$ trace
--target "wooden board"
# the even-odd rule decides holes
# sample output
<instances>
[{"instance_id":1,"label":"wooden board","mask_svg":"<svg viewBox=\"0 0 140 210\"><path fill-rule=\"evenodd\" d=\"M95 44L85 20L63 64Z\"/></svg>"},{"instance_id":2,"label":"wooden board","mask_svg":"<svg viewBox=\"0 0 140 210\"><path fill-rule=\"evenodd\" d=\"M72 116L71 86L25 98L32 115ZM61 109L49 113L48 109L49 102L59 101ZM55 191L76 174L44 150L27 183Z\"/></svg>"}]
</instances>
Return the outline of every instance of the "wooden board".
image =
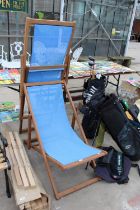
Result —
<instances>
[{"instance_id":1,"label":"wooden board","mask_svg":"<svg viewBox=\"0 0 140 210\"><path fill-rule=\"evenodd\" d=\"M0 153L0 158L3 157L3 153Z\"/></svg>"},{"instance_id":2,"label":"wooden board","mask_svg":"<svg viewBox=\"0 0 140 210\"><path fill-rule=\"evenodd\" d=\"M2 163L0 163L0 171L4 170L8 168L8 166L6 162Z\"/></svg>"},{"instance_id":3,"label":"wooden board","mask_svg":"<svg viewBox=\"0 0 140 210\"><path fill-rule=\"evenodd\" d=\"M7 136L8 136L8 149L9 157L11 164L13 167L14 174L18 185L20 186L29 187L35 187L35 182L31 168L30 162L29 161L24 147L19 137L18 133L15 132L14 134L11 132L9 132ZM1 159L0 161L1 163Z\"/></svg>"},{"instance_id":4,"label":"wooden board","mask_svg":"<svg viewBox=\"0 0 140 210\"><path fill-rule=\"evenodd\" d=\"M24 147L22 143L21 142L21 141L17 132L14 132L14 134L16 141L17 144L22 158L25 169L29 182L30 186L34 187L35 186L35 182L31 169L30 163L27 157L27 155Z\"/></svg>"},{"instance_id":5,"label":"wooden board","mask_svg":"<svg viewBox=\"0 0 140 210\"><path fill-rule=\"evenodd\" d=\"M6 148L6 153L11 165L12 171L11 173L15 174L14 175L18 186L23 186L23 183L21 178L19 169L16 158L15 157L14 152L11 146L10 141L8 141L8 148Z\"/></svg>"},{"instance_id":6,"label":"wooden board","mask_svg":"<svg viewBox=\"0 0 140 210\"><path fill-rule=\"evenodd\" d=\"M12 148L13 148L14 154L17 161L20 173L20 175L22 179L24 187L29 187L29 184L27 176L25 170L23 163L23 161L19 150L18 149L17 145L14 139L14 137L12 133L13 132L9 132L10 139Z\"/></svg>"},{"instance_id":7,"label":"wooden board","mask_svg":"<svg viewBox=\"0 0 140 210\"><path fill-rule=\"evenodd\" d=\"M9 171L9 173L15 197L16 203L19 207L20 210L25 210L23 209L30 210L50 210L50 198L43 188L34 171L32 168L25 149L21 140L18 134L19 133L14 132L14 133L6 131L8 132L6 135L8 142L8 147L6 148L7 156L11 164L11 171ZM27 186L28 183L28 188Z\"/></svg>"},{"instance_id":8,"label":"wooden board","mask_svg":"<svg viewBox=\"0 0 140 210\"><path fill-rule=\"evenodd\" d=\"M33 201L23 204L25 205L20 205L20 209L23 210L24 210L24 208L27 210L48 210L48 205L49 207L47 198L43 195L42 196L40 199L37 199Z\"/></svg>"}]
</instances>

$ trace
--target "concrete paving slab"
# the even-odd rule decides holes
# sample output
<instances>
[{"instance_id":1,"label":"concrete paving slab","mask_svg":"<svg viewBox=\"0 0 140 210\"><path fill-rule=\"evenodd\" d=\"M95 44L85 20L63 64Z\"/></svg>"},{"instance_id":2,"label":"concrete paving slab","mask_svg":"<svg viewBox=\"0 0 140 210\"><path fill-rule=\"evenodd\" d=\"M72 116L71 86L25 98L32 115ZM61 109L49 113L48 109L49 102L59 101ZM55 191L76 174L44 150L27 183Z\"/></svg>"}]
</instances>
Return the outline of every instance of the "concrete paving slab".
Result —
<instances>
[{"instance_id":1,"label":"concrete paving slab","mask_svg":"<svg viewBox=\"0 0 140 210\"><path fill-rule=\"evenodd\" d=\"M130 180L128 184L123 185L113 184L109 184L103 181L97 183L79 191L65 197L57 201L54 196L49 180L42 157L36 152L27 150L28 155L34 169L42 183L47 192L51 195L52 201L52 210L104 210L140 210L140 178L135 168L132 168L129 175ZM68 171L63 173L58 169L55 168L53 164L51 164L51 167L54 171L54 176L56 176L56 179L59 189L62 189L73 184L74 183L79 181L93 176L93 172L91 168L87 171L85 171L85 165ZM17 210L14 198L8 199L5 193L5 182L3 173L1 171L0 176L0 210ZM0 88L0 102L9 100L19 104L19 97L18 93L6 88ZM128 55L136 58L136 59L132 65L133 68L140 68L140 60L139 56L140 52L140 43L130 43ZM106 133L105 138L104 145L112 145L117 147L110 135ZM69 86L71 87L79 85L82 86L83 80L74 80L69 82ZM17 131L18 129L18 121L16 122L7 124L11 129ZM24 139L26 135L21 135L22 139ZM126 79L126 76L120 79ZM113 87L110 91L114 91ZM68 114L71 114L70 110ZM134 75L137 77L139 75Z\"/></svg>"}]
</instances>

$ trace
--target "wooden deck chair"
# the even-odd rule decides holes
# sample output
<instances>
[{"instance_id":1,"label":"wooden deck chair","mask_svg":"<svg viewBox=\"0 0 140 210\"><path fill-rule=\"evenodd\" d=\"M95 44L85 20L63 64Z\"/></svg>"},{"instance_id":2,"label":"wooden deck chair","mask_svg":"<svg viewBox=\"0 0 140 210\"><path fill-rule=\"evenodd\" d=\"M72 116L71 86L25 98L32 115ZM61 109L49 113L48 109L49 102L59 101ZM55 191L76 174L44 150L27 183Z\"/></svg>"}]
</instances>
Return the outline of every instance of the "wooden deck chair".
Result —
<instances>
[{"instance_id":1,"label":"wooden deck chair","mask_svg":"<svg viewBox=\"0 0 140 210\"><path fill-rule=\"evenodd\" d=\"M24 94L28 104L29 112L28 121L29 119L28 134L28 146L40 152L44 159L45 163L54 193L57 199L96 182L100 180L97 176L91 179L83 182L61 192L58 191L52 173L49 163L51 161L63 170L66 170L85 163L89 161L93 161L107 153L103 151L89 146L78 118L76 110L69 92L67 86L64 73L67 70L69 61L68 57L74 31L75 23L71 22L64 22L43 20L27 19L26 21L24 49L24 54L22 58L22 65L23 67L21 85L21 121L24 117L23 114ZM65 109L63 94L63 90L64 88L69 100L83 140L75 133L69 122ZM27 38L30 26L34 25L34 32L33 45L31 59L31 67L26 67L26 55L28 43ZM31 139L31 122L33 124L37 138L37 142Z\"/></svg>"}]
</instances>

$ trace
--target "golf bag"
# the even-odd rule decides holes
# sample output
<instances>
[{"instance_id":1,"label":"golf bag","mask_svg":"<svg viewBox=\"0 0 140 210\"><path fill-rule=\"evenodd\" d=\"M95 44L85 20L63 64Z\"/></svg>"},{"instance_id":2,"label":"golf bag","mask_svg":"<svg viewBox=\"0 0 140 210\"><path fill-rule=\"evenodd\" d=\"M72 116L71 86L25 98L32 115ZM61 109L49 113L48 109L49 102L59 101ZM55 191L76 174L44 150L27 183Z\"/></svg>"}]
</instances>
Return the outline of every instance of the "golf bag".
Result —
<instances>
[{"instance_id":1,"label":"golf bag","mask_svg":"<svg viewBox=\"0 0 140 210\"><path fill-rule=\"evenodd\" d=\"M135 126L135 124L128 119L125 113L122 105L119 99L114 94L110 94L112 95L107 96L105 101L102 105L100 109L101 119L104 123L106 128L120 148L125 155L131 159L131 160L136 161L140 160L140 126Z\"/></svg>"}]
</instances>

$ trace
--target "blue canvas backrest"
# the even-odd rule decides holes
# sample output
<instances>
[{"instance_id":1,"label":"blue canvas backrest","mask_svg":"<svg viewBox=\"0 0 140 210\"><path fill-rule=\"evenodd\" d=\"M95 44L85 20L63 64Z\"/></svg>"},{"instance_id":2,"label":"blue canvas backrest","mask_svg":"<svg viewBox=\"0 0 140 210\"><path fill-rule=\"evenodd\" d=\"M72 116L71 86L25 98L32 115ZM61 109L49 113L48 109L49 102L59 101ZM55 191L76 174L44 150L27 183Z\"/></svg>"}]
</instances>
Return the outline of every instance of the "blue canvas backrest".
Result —
<instances>
[{"instance_id":1,"label":"blue canvas backrest","mask_svg":"<svg viewBox=\"0 0 140 210\"><path fill-rule=\"evenodd\" d=\"M70 26L66 26L46 25L42 25L36 24L34 27L34 35L32 43L31 64L29 65L34 66L49 66L62 65L64 64L67 51L71 37L72 33L72 27ZM61 74L64 69L52 69L50 70L44 70L46 71L40 70L36 70L34 71L30 70L28 74L28 79L27 77L28 82L44 82L49 81L60 80L61 78Z\"/></svg>"}]
</instances>

